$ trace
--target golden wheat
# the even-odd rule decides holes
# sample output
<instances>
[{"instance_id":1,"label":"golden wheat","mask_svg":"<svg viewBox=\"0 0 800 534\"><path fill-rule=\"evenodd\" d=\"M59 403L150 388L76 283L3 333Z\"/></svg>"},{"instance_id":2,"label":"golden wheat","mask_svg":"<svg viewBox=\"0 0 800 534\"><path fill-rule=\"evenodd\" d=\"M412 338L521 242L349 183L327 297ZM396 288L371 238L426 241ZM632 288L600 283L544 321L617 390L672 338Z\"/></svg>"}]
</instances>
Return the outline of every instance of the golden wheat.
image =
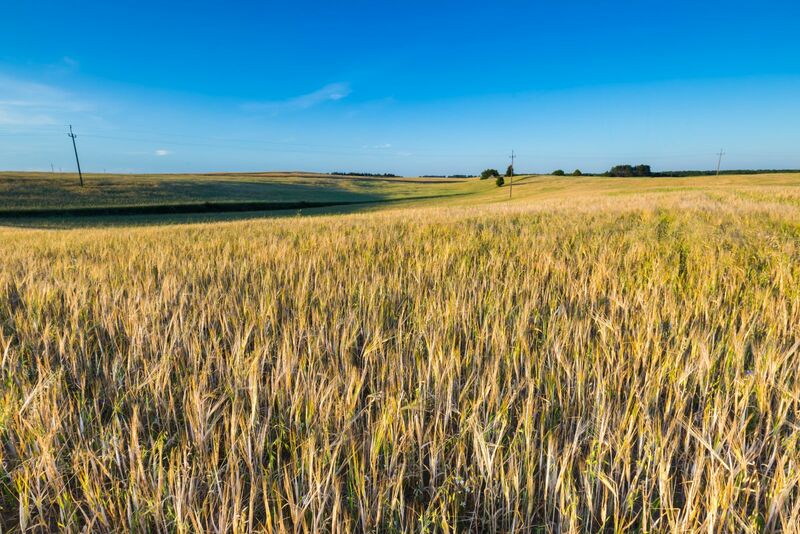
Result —
<instances>
[{"instance_id":1,"label":"golden wheat","mask_svg":"<svg viewBox=\"0 0 800 534\"><path fill-rule=\"evenodd\" d=\"M799 466L800 218L796 207L721 189L717 192L664 192L641 196L565 199L329 217L255 221L180 227L67 231L0 230L0 369L3 378L0 405L0 511L3 529L195 532L510 531L795 531L800 520Z\"/></svg>"}]
</instances>

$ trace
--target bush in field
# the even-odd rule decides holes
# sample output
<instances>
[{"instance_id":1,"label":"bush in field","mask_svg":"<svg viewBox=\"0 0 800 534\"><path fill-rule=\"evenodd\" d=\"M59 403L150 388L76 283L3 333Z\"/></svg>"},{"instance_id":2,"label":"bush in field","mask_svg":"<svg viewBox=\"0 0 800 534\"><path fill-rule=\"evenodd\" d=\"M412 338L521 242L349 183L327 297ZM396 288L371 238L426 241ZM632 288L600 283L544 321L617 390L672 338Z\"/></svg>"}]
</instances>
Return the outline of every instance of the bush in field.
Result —
<instances>
[{"instance_id":1,"label":"bush in field","mask_svg":"<svg viewBox=\"0 0 800 534\"><path fill-rule=\"evenodd\" d=\"M582 174L581 170L577 169L571 174L574 176L582 176Z\"/></svg>"},{"instance_id":2,"label":"bush in field","mask_svg":"<svg viewBox=\"0 0 800 534\"><path fill-rule=\"evenodd\" d=\"M565 176L565 172L563 170L559 169L552 172L552 175L557 176Z\"/></svg>"},{"instance_id":3,"label":"bush in field","mask_svg":"<svg viewBox=\"0 0 800 534\"><path fill-rule=\"evenodd\" d=\"M513 165L509 165L507 168L505 175L507 177L512 177L514 172Z\"/></svg>"},{"instance_id":4,"label":"bush in field","mask_svg":"<svg viewBox=\"0 0 800 534\"><path fill-rule=\"evenodd\" d=\"M496 183L497 187L501 187L504 185L505 181L503 177L502 176L498 176L496 179Z\"/></svg>"},{"instance_id":5,"label":"bush in field","mask_svg":"<svg viewBox=\"0 0 800 534\"><path fill-rule=\"evenodd\" d=\"M482 171L480 175L480 179L484 180L492 177L496 177L500 175L498 171L495 169L487 169L483 171Z\"/></svg>"}]
</instances>

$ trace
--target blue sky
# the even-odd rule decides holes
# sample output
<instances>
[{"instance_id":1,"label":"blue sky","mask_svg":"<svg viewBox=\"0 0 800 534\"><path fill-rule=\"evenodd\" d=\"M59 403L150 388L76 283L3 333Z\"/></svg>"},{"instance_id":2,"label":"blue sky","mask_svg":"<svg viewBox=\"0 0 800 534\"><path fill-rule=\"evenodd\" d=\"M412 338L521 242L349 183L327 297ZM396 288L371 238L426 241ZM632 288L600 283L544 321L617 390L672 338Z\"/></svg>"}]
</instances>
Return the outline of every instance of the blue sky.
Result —
<instances>
[{"instance_id":1,"label":"blue sky","mask_svg":"<svg viewBox=\"0 0 800 534\"><path fill-rule=\"evenodd\" d=\"M519 154L517 171L544 172L558 168L600 172L617 163L649 163L656 169L713 168L719 148L727 150L722 168L800 168L800 5L796 2L581 1L559 2L354 1L348 2L123 2L7 2L0 21L0 169L74 169L66 124L75 126L84 169L91 172L166 172L286 170L395 172L401 175L475 173L486 167L504 168L512 148Z\"/></svg>"}]
</instances>

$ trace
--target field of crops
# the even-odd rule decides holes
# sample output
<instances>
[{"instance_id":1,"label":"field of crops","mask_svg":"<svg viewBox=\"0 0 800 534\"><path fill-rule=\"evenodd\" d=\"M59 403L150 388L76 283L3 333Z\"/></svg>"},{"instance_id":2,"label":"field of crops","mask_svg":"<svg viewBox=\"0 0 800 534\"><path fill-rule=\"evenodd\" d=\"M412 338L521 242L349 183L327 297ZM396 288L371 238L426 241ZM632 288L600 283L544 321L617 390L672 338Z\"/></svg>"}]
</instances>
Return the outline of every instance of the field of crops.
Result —
<instances>
[{"instance_id":1,"label":"field of crops","mask_svg":"<svg viewBox=\"0 0 800 534\"><path fill-rule=\"evenodd\" d=\"M800 176L657 180L531 178L519 182L509 203L506 188L470 185L477 193L440 206L422 205L370 213L118 229L47 230L0 228L0 521L3 530L208 531L452 532L457 531L556 532L612 531L721 532L796 531L800 522L800 367Z\"/></svg>"},{"instance_id":2,"label":"field of crops","mask_svg":"<svg viewBox=\"0 0 800 534\"><path fill-rule=\"evenodd\" d=\"M293 202L300 201L327 202L374 202L384 200L453 194L453 186L465 181L456 179L394 178L354 177L307 173L231 173L205 174L129 175L100 174L84 175L84 186L80 186L78 174L67 174L0 172L0 219L6 210L27 210L47 208L92 208L122 206L150 206L162 204L181 205L213 201L224 203L249 202Z\"/></svg>"}]
</instances>

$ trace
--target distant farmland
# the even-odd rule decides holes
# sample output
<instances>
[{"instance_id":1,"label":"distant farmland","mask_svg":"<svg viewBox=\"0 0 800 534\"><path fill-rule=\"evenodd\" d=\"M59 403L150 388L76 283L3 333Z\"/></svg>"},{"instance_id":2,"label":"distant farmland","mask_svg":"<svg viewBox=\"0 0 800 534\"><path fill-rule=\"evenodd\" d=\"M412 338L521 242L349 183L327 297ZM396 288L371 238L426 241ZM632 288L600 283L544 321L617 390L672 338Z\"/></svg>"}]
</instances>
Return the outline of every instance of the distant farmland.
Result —
<instances>
[{"instance_id":1,"label":"distant farmland","mask_svg":"<svg viewBox=\"0 0 800 534\"><path fill-rule=\"evenodd\" d=\"M61 208L76 208L170 204L257 202L339 202L372 201L445 193L460 180L454 179L359 177L298 173L231 173L156 175L85 175L85 187L80 187L77 175L62 174L1 172L0 177L0 211L12 209Z\"/></svg>"}]
</instances>

